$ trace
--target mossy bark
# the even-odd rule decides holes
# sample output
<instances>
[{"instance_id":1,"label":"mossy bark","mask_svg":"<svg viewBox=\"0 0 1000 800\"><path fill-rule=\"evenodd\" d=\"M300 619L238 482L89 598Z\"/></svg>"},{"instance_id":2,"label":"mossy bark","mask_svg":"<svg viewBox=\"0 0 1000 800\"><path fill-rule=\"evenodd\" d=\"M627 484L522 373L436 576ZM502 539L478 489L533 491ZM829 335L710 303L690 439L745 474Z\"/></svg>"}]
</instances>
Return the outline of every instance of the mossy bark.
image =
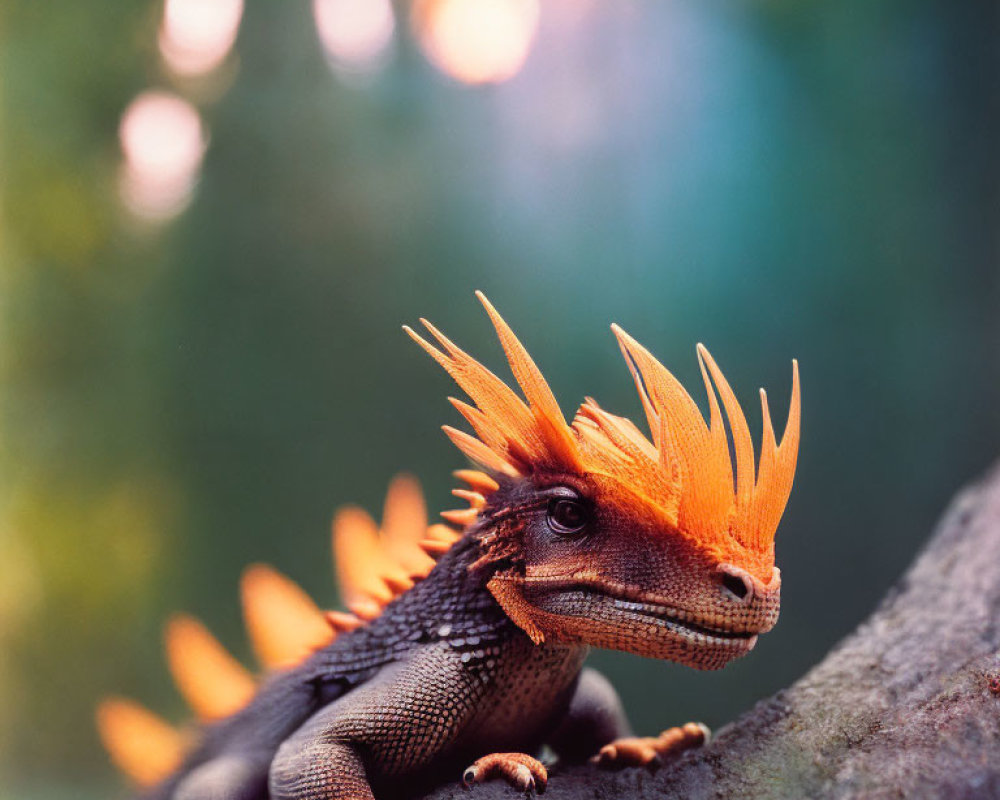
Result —
<instances>
[{"instance_id":1,"label":"mossy bark","mask_svg":"<svg viewBox=\"0 0 1000 800\"><path fill-rule=\"evenodd\" d=\"M982 483L958 495L928 545L870 618L797 683L766 700L718 732L710 746L685 754L655 773L635 768L612 774L589 766L553 770L546 798L570 798L908 798L913 797L1000 798L1000 469L994 470ZM471 796L476 800L512 797L515 791L501 784L477 786ZM427 795L435 800L471 797L454 784Z\"/></svg>"}]
</instances>

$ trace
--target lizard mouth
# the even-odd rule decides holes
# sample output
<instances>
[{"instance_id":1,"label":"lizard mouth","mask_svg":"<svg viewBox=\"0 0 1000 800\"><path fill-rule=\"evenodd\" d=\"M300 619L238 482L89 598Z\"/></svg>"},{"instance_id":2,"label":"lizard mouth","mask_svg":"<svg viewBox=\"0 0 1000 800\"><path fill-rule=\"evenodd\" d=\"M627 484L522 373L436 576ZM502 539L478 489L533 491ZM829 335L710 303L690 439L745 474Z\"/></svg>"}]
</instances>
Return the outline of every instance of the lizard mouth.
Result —
<instances>
[{"instance_id":1,"label":"lizard mouth","mask_svg":"<svg viewBox=\"0 0 1000 800\"><path fill-rule=\"evenodd\" d=\"M649 603L632 601L620 598L610 594L594 592L593 589L588 589L591 594L601 594L610 601L614 607L624 612L654 619L682 636L707 640L726 641L742 641L749 642L757 638L757 633L726 630L679 617L674 609Z\"/></svg>"},{"instance_id":2,"label":"lizard mouth","mask_svg":"<svg viewBox=\"0 0 1000 800\"><path fill-rule=\"evenodd\" d=\"M564 616L623 621L628 618L638 627L655 628L660 636L680 641L694 649L704 649L730 653L729 657L745 654L755 646L760 630L737 630L682 609L658 602L653 598L643 596L626 586L596 585L586 580L527 577L524 581L525 596L544 610Z\"/></svg>"}]
</instances>

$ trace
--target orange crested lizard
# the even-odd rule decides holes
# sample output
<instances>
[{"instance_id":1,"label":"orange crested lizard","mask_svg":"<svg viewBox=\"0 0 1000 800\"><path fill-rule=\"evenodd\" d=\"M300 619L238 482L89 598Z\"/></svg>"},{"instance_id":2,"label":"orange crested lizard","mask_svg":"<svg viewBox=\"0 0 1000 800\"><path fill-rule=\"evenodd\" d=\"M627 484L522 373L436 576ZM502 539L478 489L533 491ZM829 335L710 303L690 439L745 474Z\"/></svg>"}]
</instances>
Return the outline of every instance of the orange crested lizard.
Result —
<instances>
[{"instance_id":1,"label":"orange crested lizard","mask_svg":"<svg viewBox=\"0 0 1000 800\"><path fill-rule=\"evenodd\" d=\"M647 738L631 736L617 695L603 676L582 665L590 647L611 648L713 670L749 652L778 619L780 575L774 564L774 535L791 489L799 440L800 394L795 362L788 422L778 445L762 389L763 434L758 463L743 412L728 382L704 346L697 351L710 409L708 422L683 387L651 354L616 325L613 329L639 393L652 436L587 399L569 424L537 367L493 306L480 293L523 397L422 319L435 344L404 328L453 378L473 402L451 401L475 432L443 429L478 469L456 472L466 487L454 491L470 508L443 514L449 525L427 526L423 500L413 479L399 478L391 486L381 529L360 509L343 509L334 521L334 548L342 591L350 612L322 612L296 585L266 566L250 567L242 584L245 619L256 653L269 674L259 683L192 617L175 617L167 627L167 654L176 682L203 723L186 735L129 700L109 699L98 708L98 727L113 758L155 800L367 800L460 775L467 786L499 776L524 790L544 791L548 771L535 757L544 744L568 762L589 758L608 768L649 763L707 740L708 729L694 722Z\"/></svg>"}]
</instances>

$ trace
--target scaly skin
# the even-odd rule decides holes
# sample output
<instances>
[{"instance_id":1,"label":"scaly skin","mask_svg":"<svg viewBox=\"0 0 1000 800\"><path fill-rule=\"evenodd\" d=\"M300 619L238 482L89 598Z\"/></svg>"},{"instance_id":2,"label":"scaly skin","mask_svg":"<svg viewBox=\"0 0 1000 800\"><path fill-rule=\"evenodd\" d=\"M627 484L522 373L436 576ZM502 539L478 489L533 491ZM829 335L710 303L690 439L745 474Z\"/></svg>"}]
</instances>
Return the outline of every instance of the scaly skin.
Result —
<instances>
[{"instance_id":1,"label":"scaly skin","mask_svg":"<svg viewBox=\"0 0 1000 800\"><path fill-rule=\"evenodd\" d=\"M749 631L766 631L777 618L777 586L740 600L720 583L721 572L705 567L713 598L706 608L687 608L692 627L661 619L653 605L642 606L616 598L650 593L626 588L628 575L654 574L682 588L661 587L662 604L674 609L692 589L693 557L659 535L642 536L636 520L612 514L583 540L564 540L548 530L547 510L552 494L568 490L521 481L505 481L476 526L443 557L428 577L391 604L372 623L340 637L301 666L272 679L245 710L208 731L204 742L175 777L156 789L148 798L186 800L358 800L440 779L455 776L479 758L495 752L533 753L547 743L565 760L582 760L629 731L613 689L592 670L581 670L590 642L685 658L695 666L712 669L749 650L754 641ZM550 638L536 645L508 615L487 586L507 561L475 565L500 529L517 528L529 563L549 574L571 570L575 562L565 551L579 550L584 563L592 563L588 552L618 538L631 544L624 552L609 548L613 596L593 584L562 581L554 591L530 591L537 599L535 620L549 628ZM551 630L553 610L559 606L559 618L572 621L565 632ZM592 626L592 636L575 638L582 624ZM641 763L645 760L623 752L622 763ZM729 621L711 635L701 628ZM618 536L621 525L631 526L633 536Z\"/></svg>"}]
</instances>

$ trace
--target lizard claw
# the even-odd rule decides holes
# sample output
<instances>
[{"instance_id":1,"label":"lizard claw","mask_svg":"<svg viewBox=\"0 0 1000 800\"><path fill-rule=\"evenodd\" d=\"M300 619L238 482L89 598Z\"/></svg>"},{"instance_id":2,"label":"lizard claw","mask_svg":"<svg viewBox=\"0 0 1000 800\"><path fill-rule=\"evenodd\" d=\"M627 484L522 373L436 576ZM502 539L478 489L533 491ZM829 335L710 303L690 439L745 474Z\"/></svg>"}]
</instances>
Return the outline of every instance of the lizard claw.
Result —
<instances>
[{"instance_id":1,"label":"lizard claw","mask_svg":"<svg viewBox=\"0 0 1000 800\"><path fill-rule=\"evenodd\" d=\"M536 759L523 753L495 753L480 758L464 771L461 784L468 790L472 785L501 777L511 785L529 795L536 791L539 795L544 793L547 785L547 769Z\"/></svg>"},{"instance_id":2,"label":"lizard claw","mask_svg":"<svg viewBox=\"0 0 1000 800\"><path fill-rule=\"evenodd\" d=\"M664 731L657 737L631 737L618 739L602 747L598 754L591 758L590 762L601 767L614 769L632 766L645 766L652 769L658 768L665 758L708 743L711 737L711 731L703 723L688 723L683 726L671 728Z\"/></svg>"}]
</instances>

